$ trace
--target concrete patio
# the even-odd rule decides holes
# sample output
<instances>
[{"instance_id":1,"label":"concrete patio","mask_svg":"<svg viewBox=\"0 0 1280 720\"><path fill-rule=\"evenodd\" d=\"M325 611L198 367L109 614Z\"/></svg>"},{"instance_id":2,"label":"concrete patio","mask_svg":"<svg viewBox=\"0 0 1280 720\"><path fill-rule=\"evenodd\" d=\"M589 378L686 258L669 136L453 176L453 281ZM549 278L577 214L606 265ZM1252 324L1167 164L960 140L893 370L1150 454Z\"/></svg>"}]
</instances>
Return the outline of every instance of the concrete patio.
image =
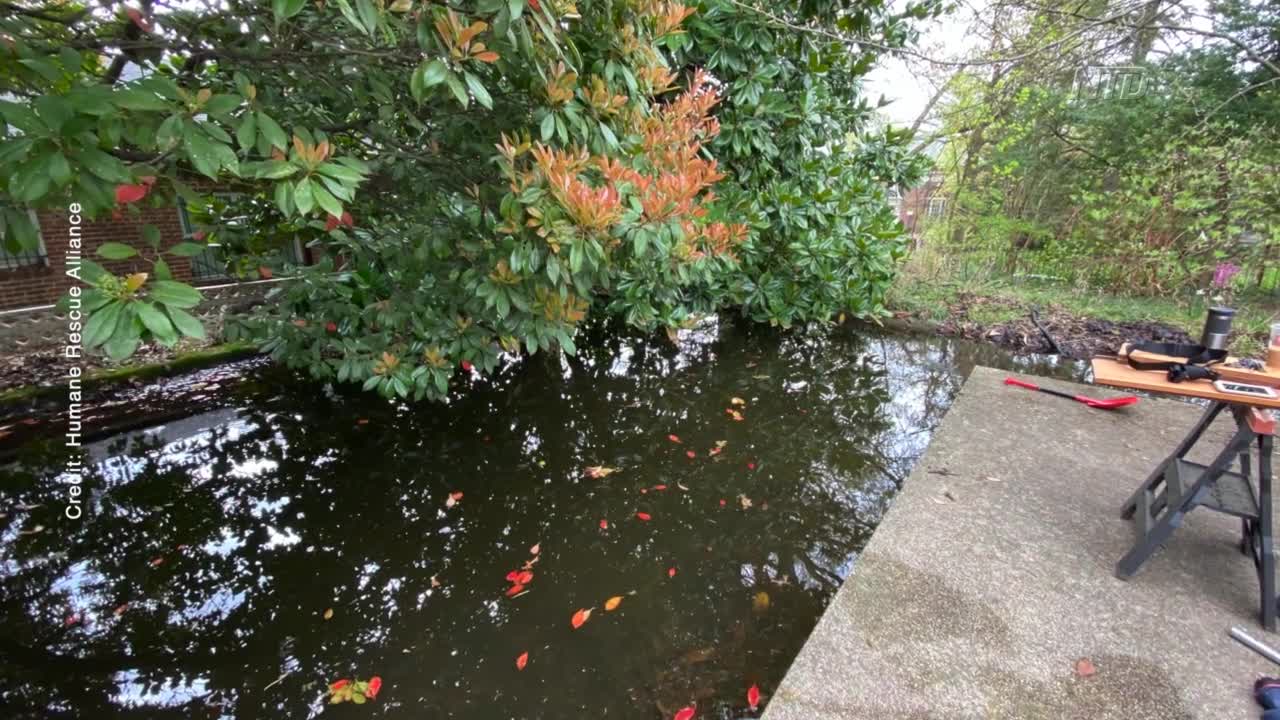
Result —
<instances>
[{"instance_id":1,"label":"concrete patio","mask_svg":"<svg viewBox=\"0 0 1280 720\"><path fill-rule=\"evenodd\" d=\"M1112 413L1002 384L1005 372L977 368L845 583L767 706L765 720L923 719L1168 720L1191 717L1218 720L1256 718L1261 713L1249 694L1259 673L1280 674L1280 670L1227 637L1233 623L1272 645L1280 640L1259 627L1257 578L1249 560L1237 550L1239 520L1203 509L1192 512L1173 540L1127 583L1113 577L1114 565L1136 538L1136 526L1119 518L1119 507L1150 469L1172 449L1202 410L1196 405L1146 397L1136 406ZM1230 417L1218 421L1202 442L1219 447L1232 427ZM1091 676L1076 673L1076 662L1084 657L1097 669ZM1092 386L1084 392L1098 397L1118 394ZM1048 386L1081 391L1080 386L1036 380ZM1190 457L1206 462L1204 448Z\"/></svg>"}]
</instances>

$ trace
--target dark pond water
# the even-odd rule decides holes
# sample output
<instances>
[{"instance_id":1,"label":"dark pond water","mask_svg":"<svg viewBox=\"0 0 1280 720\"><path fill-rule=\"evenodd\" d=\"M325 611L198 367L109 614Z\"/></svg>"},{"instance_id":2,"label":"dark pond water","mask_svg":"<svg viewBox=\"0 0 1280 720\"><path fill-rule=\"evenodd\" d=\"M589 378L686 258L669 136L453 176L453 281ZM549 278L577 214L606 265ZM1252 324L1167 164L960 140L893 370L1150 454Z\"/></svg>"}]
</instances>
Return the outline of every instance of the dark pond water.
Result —
<instances>
[{"instance_id":1,"label":"dark pond water","mask_svg":"<svg viewBox=\"0 0 1280 720\"><path fill-rule=\"evenodd\" d=\"M0 717L151 718L669 718L679 708L696 703L699 718L749 718L744 691L757 683L767 700L868 539L974 363L1073 376L1082 369L949 340L845 330L827 334L781 333L712 324L669 341L605 336L572 359L537 358L459 392L448 405L411 407L329 390L273 370L229 393L219 407L92 443L86 450L86 511L79 521L63 517L65 459L57 438L24 446L19 463L0 470ZM383 678L381 694L369 704L326 706L326 685L338 678ZM508 599L508 573L535 559L527 593ZM595 608L582 628L570 627L575 610ZM586 477L591 465L618 469L606 478ZM602 607L614 595L624 598L612 613Z\"/></svg>"}]
</instances>

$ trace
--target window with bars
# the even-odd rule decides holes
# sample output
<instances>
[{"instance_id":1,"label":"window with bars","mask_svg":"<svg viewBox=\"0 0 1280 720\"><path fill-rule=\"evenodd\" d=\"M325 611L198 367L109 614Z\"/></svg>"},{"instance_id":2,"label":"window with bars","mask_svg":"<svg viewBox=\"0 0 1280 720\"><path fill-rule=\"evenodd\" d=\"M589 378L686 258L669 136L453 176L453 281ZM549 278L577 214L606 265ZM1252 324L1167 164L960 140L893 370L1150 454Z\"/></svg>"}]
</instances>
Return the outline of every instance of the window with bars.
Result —
<instances>
[{"instance_id":1,"label":"window with bars","mask_svg":"<svg viewBox=\"0 0 1280 720\"><path fill-rule=\"evenodd\" d=\"M184 240L192 240L198 226L192 216L201 218L206 223L213 222L223 227L224 231L238 231L242 233L248 230L249 215L230 215L226 204L243 198L235 193L215 193L213 204L203 212L198 208L193 211L184 204L179 205L180 221ZM190 258L193 279L228 279L231 275L228 269L230 258L226 248L217 243L210 243L206 250ZM284 260L295 265L306 265L302 243L295 237L285 244L280 253Z\"/></svg>"},{"instance_id":2,"label":"window with bars","mask_svg":"<svg viewBox=\"0 0 1280 720\"><path fill-rule=\"evenodd\" d=\"M3 230L0 230L0 271L20 269L26 267L42 267L48 264L47 254L42 236L39 232L39 225L37 217L34 211L30 211L29 216L32 223L36 225L39 240L36 248L15 251L5 247Z\"/></svg>"},{"instance_id":3,"label":"window with bars","mask_svg":"<svg viewBox=\"0 0 1280 720\"><path fill-rule=\"evenodd\" d=\"M935 219L943 216L946 208L946 197L935 197L930 198L927 213L927 217Z\"/></svg>"}]
</instances>

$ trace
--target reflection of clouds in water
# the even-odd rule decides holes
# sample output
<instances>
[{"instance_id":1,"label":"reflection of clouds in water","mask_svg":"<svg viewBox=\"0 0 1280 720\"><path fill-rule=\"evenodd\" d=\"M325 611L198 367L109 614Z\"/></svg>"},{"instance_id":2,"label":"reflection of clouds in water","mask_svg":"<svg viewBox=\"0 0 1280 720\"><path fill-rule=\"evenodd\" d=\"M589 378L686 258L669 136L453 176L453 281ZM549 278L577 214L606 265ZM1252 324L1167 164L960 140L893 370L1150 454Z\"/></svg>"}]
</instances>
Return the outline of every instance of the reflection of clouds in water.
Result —
<instances>
[{"instance_id":1,"label":"reflection of clouds in water","mask_svg":"<svg viewBox=\"0 0 1280 720\"><path fill-rule=\"evenodd\" d=\"M114 674L114 679L119 689L113 698L116 703L126 706L177 707L208 695L208 681L202 677L189 680L176 680L166 677L166 682L158 688L151 682L141 681L140 673L134 670L125 670Z\"/></svg>"}]
</instances>

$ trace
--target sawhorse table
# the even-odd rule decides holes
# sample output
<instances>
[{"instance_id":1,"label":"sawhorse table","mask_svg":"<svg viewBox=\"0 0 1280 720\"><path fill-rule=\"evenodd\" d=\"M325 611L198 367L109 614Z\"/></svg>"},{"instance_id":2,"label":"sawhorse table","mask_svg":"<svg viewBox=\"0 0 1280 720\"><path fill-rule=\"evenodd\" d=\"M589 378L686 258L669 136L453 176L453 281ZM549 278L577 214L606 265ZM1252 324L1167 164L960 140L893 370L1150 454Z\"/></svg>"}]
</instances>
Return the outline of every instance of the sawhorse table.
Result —
<instances>
[{"instance_id":1,"label":"sawhorse table","mask_svg":"<svg viewBox=\"0 0 1280 720\"><path fill-rule=\"evenodd\" d=\"M1133 576L1160 546L1166 543L1190 511L1200 506L1241 518L1241 550L1252 559L1258 576L1262 625L1269 631L1276 630L1277 606L1272 529L1273 525L1271 452L1275 421L1264 408L1280 408L1280 399L1250 398L1220 392L1207 381L1168 382L1163 373L1136 370L1114 359L1098 358L1093 361L1095 380L1099 384L1208 399L1211 404L1171 454L1159 464L1123 505L1120 515L1125 519L1136 518L1142 536L1117 564L1115 576L1126 580ZM1208 465L1191 462L1185 458L1217 417L1229 408L1236 422L1236 432ZM1238 459L1239 471L1231 470ZM1256 466L1256 485L1252 470Z\"/></svg>"}]
</instances>

